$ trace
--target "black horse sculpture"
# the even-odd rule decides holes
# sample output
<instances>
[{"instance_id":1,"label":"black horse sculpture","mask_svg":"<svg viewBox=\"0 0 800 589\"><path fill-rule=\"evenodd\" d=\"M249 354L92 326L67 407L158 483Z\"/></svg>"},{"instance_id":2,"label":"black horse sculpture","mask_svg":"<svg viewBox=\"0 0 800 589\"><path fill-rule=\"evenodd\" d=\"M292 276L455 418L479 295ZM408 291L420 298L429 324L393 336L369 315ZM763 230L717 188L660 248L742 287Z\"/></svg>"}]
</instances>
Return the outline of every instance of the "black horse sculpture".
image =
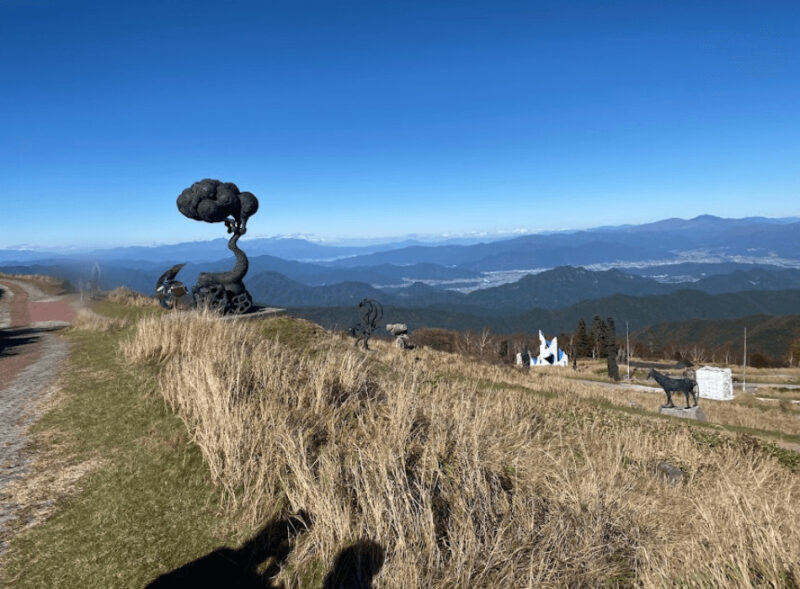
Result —
<instances>
[{"instance_id":1,"label":"black horse sculpture","mask_svg":"<svg viewBox=\"0 0 800 589\"><path fill-rule=\"evenodd\" d=\"M689 378L679 378L681 379L672 378L651 368L648 374L648 379L652 378L660 385L665 392L667 397L667 403L661 408L671 408L675 407L672 398L672 392L680 392L684 394L686 398L686 405L685 409L691 409L689 398L691 394L693 398L695 408L698 405L696 392L697 382Z\"/></svg>"}]
</instances>

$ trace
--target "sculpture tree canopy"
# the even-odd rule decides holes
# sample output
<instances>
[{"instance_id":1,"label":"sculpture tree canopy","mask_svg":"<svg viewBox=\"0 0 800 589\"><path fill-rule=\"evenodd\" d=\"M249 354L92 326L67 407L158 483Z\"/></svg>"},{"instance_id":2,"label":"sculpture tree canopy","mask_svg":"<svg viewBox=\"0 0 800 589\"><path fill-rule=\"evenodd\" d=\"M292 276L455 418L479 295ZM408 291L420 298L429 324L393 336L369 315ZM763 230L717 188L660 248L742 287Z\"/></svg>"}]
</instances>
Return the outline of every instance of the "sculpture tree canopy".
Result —
<instances>
[{"instance_id":1,"label":"sculpture tree canopy","mask_svg":"<svg viewBox=\"0 0 800 589\"><path fill-rule=\"evenodd\" d=\"M251 192L240 192L236 184L212 179L204 179L193 184L181 192L177 199L177 207L182 214L192 219L211 223L226 222L229 232L245 233L246 223L248 218L258 211L258 199Z\"/></svg>"}]
</instances>

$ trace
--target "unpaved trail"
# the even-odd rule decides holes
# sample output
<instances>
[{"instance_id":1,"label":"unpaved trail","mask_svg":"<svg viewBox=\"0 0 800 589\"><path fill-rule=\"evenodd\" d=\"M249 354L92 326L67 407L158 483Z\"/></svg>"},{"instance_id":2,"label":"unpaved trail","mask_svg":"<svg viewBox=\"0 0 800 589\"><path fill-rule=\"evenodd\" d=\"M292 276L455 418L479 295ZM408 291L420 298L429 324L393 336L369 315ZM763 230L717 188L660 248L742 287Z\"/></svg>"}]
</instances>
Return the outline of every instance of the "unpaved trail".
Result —
<instances>
[{"instance_id":1,"label":"unpaved trail","mask_svg":"<svg viewBox=\"0 0 800 589\"><path fill-rule=\"evenodd\" d=\"M59 370L69 351L68 343L56 333L57 329L68 325L75 315L74 302L67 296L48 296L34 285L24 281L0 279L0 288L3 292L0 298L0 550L0 558L6 548L10 522L15 519L21 506L14 503L5 491L8 483L24 476L28 462L25 453L27 443L26 430L38 417L38 407L53 392Z\"/></svg>"}]
</instances>

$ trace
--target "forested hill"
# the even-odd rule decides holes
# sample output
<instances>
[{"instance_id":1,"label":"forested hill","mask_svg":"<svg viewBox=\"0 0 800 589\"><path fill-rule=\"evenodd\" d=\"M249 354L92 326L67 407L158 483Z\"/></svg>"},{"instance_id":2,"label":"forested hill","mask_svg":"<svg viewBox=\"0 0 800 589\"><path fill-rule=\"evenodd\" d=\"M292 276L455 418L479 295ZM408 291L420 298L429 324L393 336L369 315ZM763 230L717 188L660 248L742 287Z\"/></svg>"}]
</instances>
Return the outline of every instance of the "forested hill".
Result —
<instances>
[{"instance_id":1,"label":"forested hill","mask_svg":"<svg viewBox=\"0 0 800 589\"><path fill-rule=\"evenodd\" d=\"M664 295L687 289L717 294L751 290L780 290L800 288L800 269L755 269L708 277L693 283L667 284L614 269L605 271L592 271L579 267L566 266L526 276L515 282L473 291L467 294L416 283L401 288L381 289L362 282L352 281L320 286L302 284L276 272L262 272L248 279L248 287L255 299L274 306L293 307L308 307L345 306L356 303L366 297L378 299L386 305L420 308L441 305L457 308L458 312L480 315L504 314L537 308L552 309L568 307L582 301L593 300L618 294L634 296Z\"/></svg>"},{"instance_id":2,"label":"forested hill","mask_svg":"<svg viewBox=\"0 0 800 589\"><path fill-rule=\"evenodd\" d=\"M714 295L693 290L684 290L669 294L644 296L616 295L582 302L559 309L534 308L523 312L508 312L482 316L456 307L434 306L423 308L413 307L407 308L390 305L385 306L384 323L405 322L412 329L423 327L438 327L457 330L479 330L486 327L499 334L534 332L539 329L552 333L573 330L581 317L589 321L594 315L615 318L619 330L628 320L631 331L661 323L701 319L730 319L759 314L780 316L796 314L800 306L800 289L778 291L749 291ZM345 329L359 320L356 306L290 308L290 314L310 319L330 329Z\"/></svg>"},{"instance_id":3,"label":"forested hill","mask_svg":"<svg viewBox=\"0 0 800 589\"><path fill-rule=\"evenodd\" d=\"M697 319L678 322L663 323L645 328L632 334L632 339L641 342L646 347L652 342L657 342L661 345L694 343L701 344L708 350L729 348L738 352L742 349L744 328L747 328L748 347L752 352L757 351L772 358L780 358L784 356L792 343L800 338L800 315L773 316L769 315L755 315L740 318L719 320ZM795 362L800 354L799 349Z\"/></svg>"}]
</instances>

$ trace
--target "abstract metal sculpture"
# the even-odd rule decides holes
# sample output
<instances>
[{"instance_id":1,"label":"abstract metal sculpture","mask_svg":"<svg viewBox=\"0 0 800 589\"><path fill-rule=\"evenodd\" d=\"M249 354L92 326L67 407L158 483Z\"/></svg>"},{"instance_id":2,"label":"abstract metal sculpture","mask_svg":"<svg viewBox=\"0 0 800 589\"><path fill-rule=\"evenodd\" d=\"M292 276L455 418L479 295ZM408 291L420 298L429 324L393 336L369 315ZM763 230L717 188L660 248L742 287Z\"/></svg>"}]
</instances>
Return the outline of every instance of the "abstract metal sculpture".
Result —
<instances>
[{"instance_id":1,"label":"abstract metal sculpture","mask_svg":"<svg viewBox=\"0 0 800 589\"><path fill-rule=\"evenodd\" d=\"M186 287L182 282L175 280L176 275L186 264L178 264L169 269L158 278L156 289L156 297L160 305L166 309L172 309L177 307L179 301L183 300L185 306L191 306L191 304L185 304L186 298L192 299L188 295L188 291Z\"/></svg>"},{"instance_id":2,"label":"abstract metal sculpture","mask_svg":"<svg viewBox=\"0 0 800 589\"><path fill-rule=\"evenodd\" d=\"M665 392L667 397L667 404L660 406L665 409L675 407L672 398L672 392L681 392L685 394L686 400L686 405L685 409L691 409L689 398L691 393L694 401L694 407L698 406L696 389L697 385L697 381L687 378L676 379L668 376L657 371L652 367L648 374L648 379L652 378L660 385Z\"/></svg>"},{"instance_id":3,"label":"abstract metal sculpture","mask_svg":"<svg viewBox=\"0 0 800 589\"><path fill-rule=\"evenodd\" d=\"M356 339L354 344L358 346L359 342L363 342L364 349L368 351L368 341L372 333L377 328L377 322L383 317L383 309L379 302L366 298L359 303L358 307L361 314L361 321L348 330L349 334Z\"/></svg>"},{"instance_id":4,"label":"abstract metal sculpture","mask_svg":"<svg viewBox=\"0 0 800 589\"><path fill-rule=\"evenodd\" d=\"M237 259L232 271L216 273L201 273L191 291L193 302L196 307L210 309L223 314L243 314L253 310L253 301L243 282L249 266L247 257L237 244L240 237L246 233L247 219L258 211L258 200L251 192L239 192L237 185L210 179L204 179L191 185L180 194L177 200L177 207L182 214L192 219L212 223L223 222L231 236L227 245ZM176 273L184 266L178 264L163 274L156 285L157 295L162 306L174 306L175 301L186 292L185 286L175 280Z\"/></svg>"}]
</instances>

